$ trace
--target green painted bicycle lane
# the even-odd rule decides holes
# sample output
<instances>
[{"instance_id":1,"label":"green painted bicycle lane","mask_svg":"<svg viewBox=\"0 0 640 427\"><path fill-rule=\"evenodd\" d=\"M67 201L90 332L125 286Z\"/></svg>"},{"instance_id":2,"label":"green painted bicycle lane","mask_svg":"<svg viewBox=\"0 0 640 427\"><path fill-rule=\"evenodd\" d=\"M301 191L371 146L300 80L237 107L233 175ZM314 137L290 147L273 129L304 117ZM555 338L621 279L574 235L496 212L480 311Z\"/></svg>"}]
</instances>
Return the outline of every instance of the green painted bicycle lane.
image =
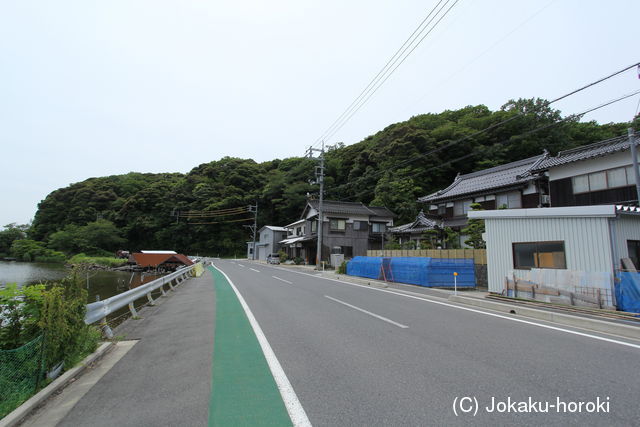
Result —
<instances>
[{"instance_id":1,"label":"green painted bicycle lane","mask_svg":"<svg viewBox=\"0 0 640 427\"><path fill-rule=\"evenodd\" d=\"M214 347L212 366L212 386L209 410L209 426L291 426L292 423L279 390L251 325L235 293L225 276L215 268L208 267L212 274L216 292L216 311Z\"/></svg>"}]
</instances>

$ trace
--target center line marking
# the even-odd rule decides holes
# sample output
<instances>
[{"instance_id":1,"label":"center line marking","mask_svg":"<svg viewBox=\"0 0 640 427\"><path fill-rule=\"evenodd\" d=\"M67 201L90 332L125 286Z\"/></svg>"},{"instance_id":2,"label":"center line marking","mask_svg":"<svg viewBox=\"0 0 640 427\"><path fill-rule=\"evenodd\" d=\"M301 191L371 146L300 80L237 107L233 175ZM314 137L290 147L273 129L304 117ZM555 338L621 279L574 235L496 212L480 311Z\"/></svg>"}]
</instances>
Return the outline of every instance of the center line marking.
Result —
<instances>
[{"instance_id":1,"label":"center line marking","mask_svg":"<svg viewBox=\"0 0 640 427\"><path fill-rule=\"evenodd\" d=\"M238 263L237 265L244 268L245 266L241 264Z\"/></svg>"},{"instance_id":2,"label":"center line marking","mask_svg":"<svg viewBox=\"0 0 640 427\"><path fill-rule=\"evenodd\" d=\"M249 269L255 272L261 272L259 270L252 268Z\"/></svg>"},{"instance_id":3,"label":"center line marking","mask_svg":"<svg viewBox=\"0 0 640 427\"><path fill-rule=\"evenodd\" d=\"M408 328L408 326L401 324L379 315L373 313L363 309L350 304L329 296L325 295L325 297L329 299L359 311L394 325L401 328Z\"/></svg>"},{"instance_id":4,"label":"center line marking","mask_svg":"<svg viewBox=\"0 0 640 427\"><path fill-rule=\"evenodd\" d=\"M293 283L287 280L280 278L276 276L272 276L273 278L278 280L289 284L293 284Z\"/></svg>"}]
</instances>

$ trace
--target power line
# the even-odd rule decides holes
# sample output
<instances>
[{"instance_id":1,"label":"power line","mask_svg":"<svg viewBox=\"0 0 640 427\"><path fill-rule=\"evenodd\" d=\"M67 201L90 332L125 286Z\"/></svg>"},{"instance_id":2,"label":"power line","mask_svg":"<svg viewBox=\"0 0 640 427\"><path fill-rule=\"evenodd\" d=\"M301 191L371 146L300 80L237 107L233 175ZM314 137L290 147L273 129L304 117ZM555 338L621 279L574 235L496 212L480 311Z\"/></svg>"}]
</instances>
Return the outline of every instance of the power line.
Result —
<instances>
[{"instance_id":1,"label":"power line","mask_svg":"<svg viewBox=\"0 0 640 427\"><path fill-rule=\"evenodd\" d=\"M179 218L201 218L220 217L237 215L246 213L250 211L250 207L244 207L240 208L235 208L225 209L214 211L178 211L173 214Z\"/></svg>"},{"instance_id":2,"label":"power line","mask_svg":"<svg viewBox=\"0 0 640 427\"><path fill-rule=\"evenodd\" d=\"M549 102L550 104L561 100L581 91L588 88L600 83L622 73L632 68L640 65L637 61L636 63L624 68L598 80L588 84L582 87Z\"/></svg>"},{"instance_id":3,"label":"power line","mask_svg":"<svg viewBox=\"0 0 640 427\"><path fill-rule=\"evenodd\" d=\"M371 97L393 73L420 44L459 1L455 0L451 6L447 10L429 30L426 34L422 34L436 18L440 13L452 0L448 0L440 7L444 0L440 0L431 10L409 37L387 62L386 64L347 108L320 136L314 143L312 147L316 146L322 141L331 137L348 122L348 121ZM415 41L422 35L422 36L416 44Z\"/></svg>"},{"instance_id":4,"label":"power line","mask_svg":"<svg viewBox=\"0 0 640 427\"><path fill-rule=\"evenodd\" d=\"M460 0L456 0L447 10L444 15L442 15L434 25L419 41L409 52L407 55L402 58L402 59L367 96L359 105L356 109L351 112L348 117L345 118L340 125L329 134L326 138L327 139L331 138L334 135L361 109L377 91L388 79L395 71L407 58L418 46L424 39L435 27L449 12L455 5Z\"/></svg>"},{"instance_id":5,"label":"power line","mask_svg":"<svg viewBox=\"0 0 640 427\"><path fill-rule=\"evenodd\" d=\"M560 100L564 99L599 83L603 82L632 68L640 65L640 61L611 74L579 88L535 108L526 112L522 111L511 117L489 126L457 140L452 141L440 147L435 148L427 153L422 153L417 157L405 160L395 165L394 169L410 163L416 160L436 153L452 146L501 126L527 114L534 113ZM618 99L612 101L604 105L601 105L591 110L581 113L575 116L581 116L595 110L627 98L634 95L626 95ZM368 177L369 178L377 176L387 171L379 171ZM337 187L339 189L353 184L347 183Z\"/></svg>"},{"instance_id":6,"label":"power line","mask_svg":"<svg viewBox=\"0 0 640 427\"><path fill-rule=\"evenodd\" d=\"M211 222L187 222L187 224L192 225L198 225L213 224L228 223L237 222L254 221L254 218L242 218L244 219L228 220L219 221Z\"/></svg>"},{"instance_id":7,"label":"power line","mask_svg":"<svg viewBox=\"0 0 640 427\"><path fill-rule=\"evenodd\" d=\"M472 137L485 132L489 129L521 116L522 114L516 116L472 134L451 142L445 145L421 154L410 159L408 159L382 171L376 172L366 177L361 177L353 181L333 188L334 191L341 191L361 181L378 177L386 173L391 169L395 170L400 167L441 151ZM512 137L510 139L499 142L498 144L505 145L516 139L544 130L581 117L589 113L612 104L634 96L640 93L640 89L629 94L627 94L576 114L568 116L556 122L544 125ZM425 172L442 168L442 167L465 159L476 155L477 153L472 152L467 154L424 170ZM343 200L349 200L355 197L351 197L343 198Z\"/></svg>"}]
</instances>

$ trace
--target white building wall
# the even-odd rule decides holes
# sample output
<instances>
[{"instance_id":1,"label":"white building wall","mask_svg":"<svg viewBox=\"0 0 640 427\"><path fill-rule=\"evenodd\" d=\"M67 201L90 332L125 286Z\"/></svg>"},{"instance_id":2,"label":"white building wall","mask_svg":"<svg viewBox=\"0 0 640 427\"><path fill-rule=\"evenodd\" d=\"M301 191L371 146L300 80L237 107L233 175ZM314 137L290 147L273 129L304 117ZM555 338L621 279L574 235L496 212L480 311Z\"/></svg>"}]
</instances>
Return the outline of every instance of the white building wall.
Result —
<instances>
[{"instance_id":1,"label":"white building wall","mask_svg":"<svg viewBox=\"0 0 640 427\"><path fill-rule=\"evenodd\" d=\"M630 215L621 215L614 220L614 235L616 252L615 259L616 268L620 268L620 259L623 258L628 257L628 251L627 240L640 240L640 216Z\"/></svg>"},{"instance_id":2,"label":"white building wall","mask_svg":"<svg viewBox=\"0 0 640 427\"><path fill-rule=\"evenodd\" d=\"M485 219L487 246L488 280L489 291L499 293L503 291L505 278L514 270L512 247L513 242L564 241L566 261L568 270L592 272L608 272L612 271L608 218L571 217L567 218L489 218Z\"/></svg>"},{"instance_id":3,"label":"white building wall","mask_svg":"<svg viewBox=\"0 0 640 427\"><path fill-rule=\"evenodd\" d=\"M606 156L580 161L570 163L563 165L550 168L548 172L549 174L549 179L552 181L580 175L624 166L628 166L632 164L631 156L629 150L619 152Z\"/></svg>"}]
</instances>

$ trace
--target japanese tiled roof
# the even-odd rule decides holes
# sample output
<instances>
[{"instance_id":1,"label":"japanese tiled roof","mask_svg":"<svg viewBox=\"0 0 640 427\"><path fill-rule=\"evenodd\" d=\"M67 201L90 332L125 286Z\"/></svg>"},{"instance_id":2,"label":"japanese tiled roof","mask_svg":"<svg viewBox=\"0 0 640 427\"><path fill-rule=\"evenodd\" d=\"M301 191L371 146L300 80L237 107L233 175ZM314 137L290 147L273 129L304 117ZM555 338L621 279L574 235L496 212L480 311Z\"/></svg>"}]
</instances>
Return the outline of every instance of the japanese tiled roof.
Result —
<instances>
[{"instance_id":1,"label":"japanese tiled roof","mask_svg":"<svg viewBox=\"0 0 640 427\"><path fill-rule=\"evenodd\" d=\"M423 211L420 211L416 218L413 222L390 228L389 231L393 233L401 233L422 232L433 229L437 227L442 227L442 222L435 219L428 218L425 216Z\"/></svg>"},{"instance_id":2,"label":"japanese tiled roof","mask_svg":"<svg viewBox=\"0 0 640 427\"><path fill-rule=\"evenodd\" d=\"M323 203L323 211L327 214L361 215L367 216L386 217L394 217L395 215L385 207L368 207L359 202L347 202L324 200ZM318 210L319 206L319 200L309 200L308 202L314 209Z\"/></svg>"},{"instance_id":3,"label":"japanese tiled roof","mask_svg":"<svg viewBox=\"0 0 640 427\"><path fill-rule=\"evenodd\" d=\"M577 161L590 159L604 156L629 149L629 139L627 135L613 138L584 146L559 152L556 156L547 158L536 166L535 170L545 170L554 167ZM636 137L640 134L636 133Z\"/></svg>"},{"instance_id":4,"label":"japanese tiled roof","mask_svg":"<svg viewBox=\"0 0 640 427\"><path fill-rule=\"evenodd\" d=\"M541 155L468 174L462 175L458 175L450 186L444 189L418 199L419 202L429 202L444 201L457 198L461 196L486 192L496 189L505 189L511 187L525 186L528 182L537 177L530 172L548 155L545 153Z\"/></svg>"},{"instance_id":5,"label":"japanese tiled roof","mask_svg":"<svg viewBox=\"0 0 640 427\"><path fill-rule=\"evenodd\" d=\"M373 212L373 216L378 217L382 217L387 218L396 216L395 214L385 207L373 206L369 206L368 209Z\"/></svg>"}]
</instances>

